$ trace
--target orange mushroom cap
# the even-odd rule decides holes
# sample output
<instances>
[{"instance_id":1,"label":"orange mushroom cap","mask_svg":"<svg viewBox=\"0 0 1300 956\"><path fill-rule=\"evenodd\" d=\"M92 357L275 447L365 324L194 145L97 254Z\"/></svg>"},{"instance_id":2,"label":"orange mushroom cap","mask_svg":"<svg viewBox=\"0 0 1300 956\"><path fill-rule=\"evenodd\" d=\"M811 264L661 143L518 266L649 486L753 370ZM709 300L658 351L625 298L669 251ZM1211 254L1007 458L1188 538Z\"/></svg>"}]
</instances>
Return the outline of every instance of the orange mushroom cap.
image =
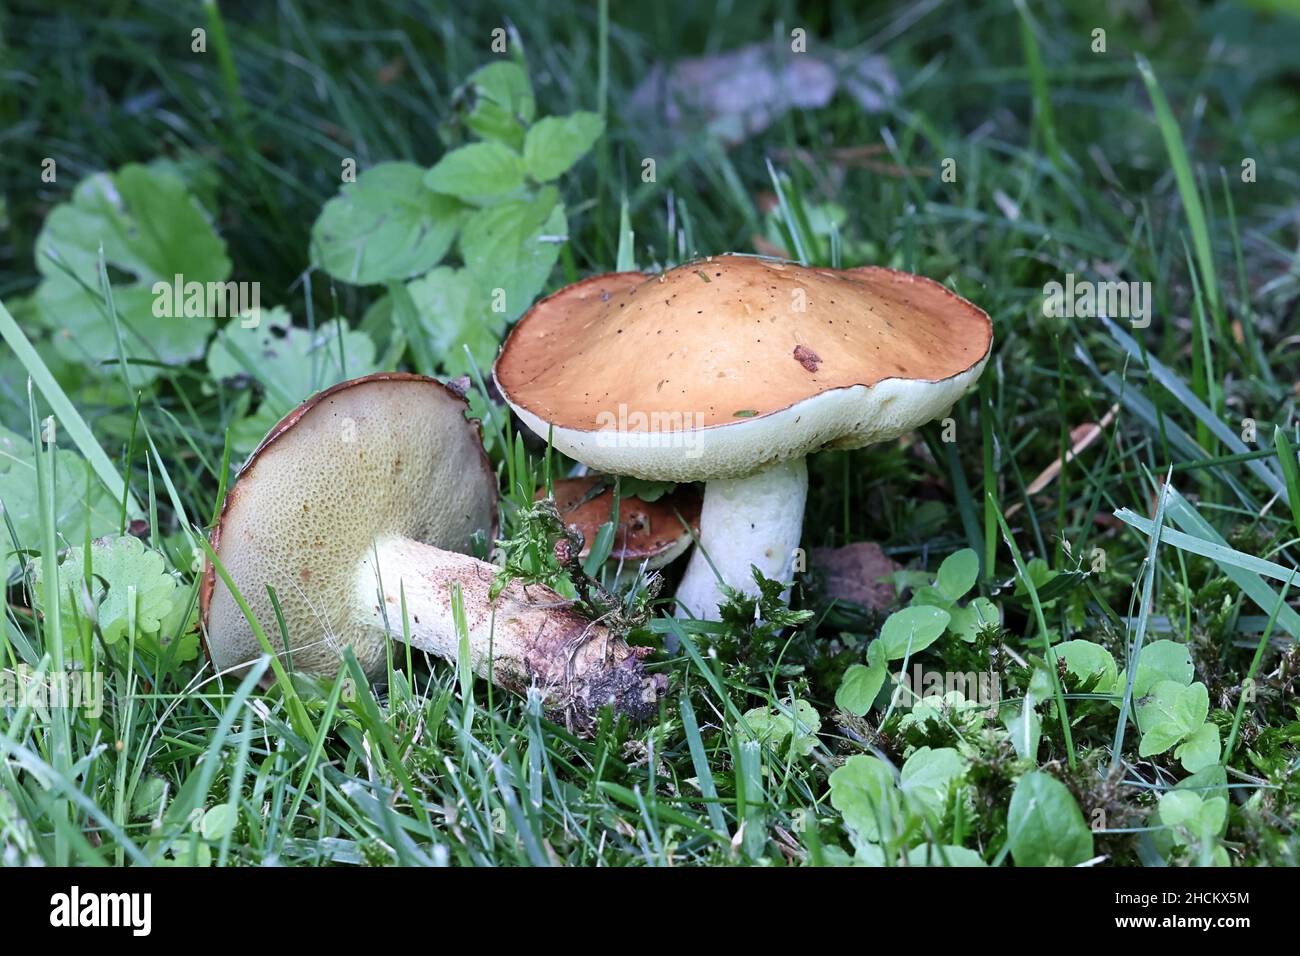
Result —
<instances>
[{"instance_id":1,"label":"orange mushroom cap","mask_svg":"<svg viewBox=\"0 0 1300 956\"><path fill-rule=\"evenodd\" d=\"M931 279L884 268L826 269L729 254L685 264L657 276L625 272L594 277L568 287L537 303L514 328L494 367L499 389L527 424L543 437L553 428L555 447L599 470L651 479L691 481L743 476L824 447L857 447L907 432L943 413L979 374L991 349L992 325L986 313Z\"/></svg>"},{"instance_id":2,"label":"orange mushroom cap","mask_svg":"<svg viewBox=\"0 0 1300 956\"><path fill-rule=\"evenodd\" d=\"M683 485L652 502L635 497L623 497L619 502L619 522L609 559L635 565L644 561L651 570L668 564L689 547L692 533L698 534L702 495L697 488ZM583 535L584 544L581 554L585 559L601 527L611 519L614 503L612 482L602 476L592 475L587 477L557 480L552 484L555 501L562 520ZM540 499L546 495L543 488L536 496Z\"/></svg>"}]
</instances>

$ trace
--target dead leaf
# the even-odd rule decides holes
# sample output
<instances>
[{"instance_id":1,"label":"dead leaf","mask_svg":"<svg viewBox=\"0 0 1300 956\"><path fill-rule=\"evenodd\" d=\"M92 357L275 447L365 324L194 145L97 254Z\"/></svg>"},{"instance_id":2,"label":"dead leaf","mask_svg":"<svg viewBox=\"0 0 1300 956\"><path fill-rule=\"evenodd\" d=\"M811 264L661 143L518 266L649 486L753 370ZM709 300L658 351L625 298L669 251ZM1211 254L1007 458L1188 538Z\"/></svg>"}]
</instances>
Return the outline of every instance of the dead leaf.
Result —
<instances>
[{"instance_id":1,"label":"dead leaf","mask_svg":"<svg viewBox=\"0 0 1300 956\"><path fill-rule=\"evenodd\" d=\"M1110 407L1099 423L1087 422L1072 428L1070 433L1071 447L1063 460L1067 463L1071 461L1092 444L1114 420L1119 408L1117 403ZM1049 485L1059 474L1063 466L1062 459L1058 456L1052 463L1035 477L1026 488L1026 494L1037 494ZM1015 502L1005 510L1005 517L1009 519L1023 506L1023 502Z\"/></svg>"},{"instance_id":2,"label":"dead leaf","mask_svg":"<svg viewBox=\"0 0 1300 956\"><path fill-rule=\"evenodd\" d=\"M828 56L794 52L767 44L755 44L719 54L679 60L669 65L657 63L629 98L634 111L654 117L674 131L690 133L701 127L733 146L766 129L790 109L814 109L826 106L841 86L866 112L881 112L897 94L899 86L886 57L851 51L834 51Z\"/></svg>"},{"instance_id":3,"label":"dead leaf","mask_svg":"<svg viewBox=\"0 0 1300 956\"><path fill-rule=\"evenodd\" d=\"M876 542L856 542L839 548L813 548L810 554L811 565L821 572L825 595L830 598L851 602L870 609L881 610L891 607L896 599L896 591L889 578L900 567L886 555Z\"/></svg>"}]
</instances>

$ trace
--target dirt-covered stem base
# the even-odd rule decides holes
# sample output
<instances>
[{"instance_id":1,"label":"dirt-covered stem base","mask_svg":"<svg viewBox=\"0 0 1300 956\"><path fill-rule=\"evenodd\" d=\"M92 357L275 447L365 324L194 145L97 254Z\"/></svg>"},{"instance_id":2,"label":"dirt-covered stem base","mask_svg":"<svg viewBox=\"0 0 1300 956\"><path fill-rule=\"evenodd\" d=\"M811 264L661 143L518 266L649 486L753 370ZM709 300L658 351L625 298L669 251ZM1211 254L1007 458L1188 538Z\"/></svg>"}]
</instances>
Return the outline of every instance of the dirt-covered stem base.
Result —
<instances>
[{"instance_id":1,"label":"dirt-covered stem base","mask_svg":"<svg viewBox=\"0 0 1300 956\"><path fill-rule=\"evenodd\" d=\"M406 603L406 625L412 646L453 662L458 659L460 643L452 609L453 588L459 586L466 619L471 667L477 675L522 695L533 685L543 692L545 711L578 728L589 726L599 708L609 703L616 712L641 720L654 715L665 683L662 675L646 675L640 659L649 650L632 647L606 627L583 616L565 599L548 587L510 582L493 601L488 596L498 568L469 556L443 551L408 539L394 538L377 542L378 575L373 555L364 560L357 577L357 597L379 628L386 623L395 640L403 637L402 593Z\"/></svg>"}]
</instances>

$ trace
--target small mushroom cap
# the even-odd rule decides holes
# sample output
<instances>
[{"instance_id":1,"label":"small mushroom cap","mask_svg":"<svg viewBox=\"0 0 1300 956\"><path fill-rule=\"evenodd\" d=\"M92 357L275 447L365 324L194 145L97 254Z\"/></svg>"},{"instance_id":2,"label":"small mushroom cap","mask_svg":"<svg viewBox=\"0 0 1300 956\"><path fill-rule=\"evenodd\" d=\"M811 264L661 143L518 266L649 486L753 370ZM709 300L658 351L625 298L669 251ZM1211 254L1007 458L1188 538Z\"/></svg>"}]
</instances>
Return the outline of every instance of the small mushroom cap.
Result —
<instances>
[{"instance_id":1,"label":"small mushroom cap","mask_svg":"<svg viewBox=\"0 0 1300 956\"><path fill-rule=\"evenodd\" d=\"M824 447L852 448L896 437L943 414L980 374L992 347L992 325L986 313L933 280L885 268L822 269L744 256L723 256L689 263L659 275L616 273L586 279L538 302L513 329L494 367L498 387L524 422L542 437L552 428L556 448L601 471L659 480L694 481L741 477Z\"/></svg>"},{"instance_id":2,"label":"small mushroom cap","mask_svg":"<svg viewBox=\"0 0 1300 956\"><path fill-rule=\"evenodd\" d=\"M609 559L634 565L646 561L651 569L662 567L673 560L689 547L692 536L677 515L698 535L702 497L698 489L689 485L684 485L650 503L635 497L623 497L619 503L619 523ZM558 480L553 483L554 497L560 516L569 527L576 528L583 536L584 544L581 556L585 558L601 527L610 520L613 507L613 486L606 478L594 476ZM546 495L543 489L538 492L539 499Z\"/></svg>"},{"instance_id":3,"label":"small mushroom cap","mask_svg":"<svg viewBox=\"0 0 1300 956\"><path fill-rule=\"evenodd\" d=\"M494 534L497 485L482 445L478 424L465 418L466 404L457 394L432 378L402 373L380 373L339 384L312 397L274 427L248 460L227 497L211 539L213 548L272 643L279 644L279 627L266 585L275 590L290 638L293 669L332 674L344 647L351 646L362 667L370 672L384 660L385 637L368 624L356 585L358 566L377 540L399 535L447 550L468 552L474 531ZM199 595L206 649L218 670L253 660L263 651L230 591L208 563Z\"/></svg>"}]
</instances>

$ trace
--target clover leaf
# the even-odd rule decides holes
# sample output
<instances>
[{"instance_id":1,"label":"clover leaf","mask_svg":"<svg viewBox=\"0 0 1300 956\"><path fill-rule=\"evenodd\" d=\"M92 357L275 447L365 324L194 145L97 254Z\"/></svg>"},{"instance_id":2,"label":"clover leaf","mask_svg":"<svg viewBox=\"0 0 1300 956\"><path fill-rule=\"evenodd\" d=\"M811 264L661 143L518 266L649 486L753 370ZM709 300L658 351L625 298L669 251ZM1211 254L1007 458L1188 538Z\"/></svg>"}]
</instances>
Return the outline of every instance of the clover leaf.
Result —
<instances>
[{"instance_id":1,"label":"clover leaf","mask_svg":"<svg viewBox=\"0 0 1300 956\"><path fill-rule=\"evenodd\" d=\"M878 640L869 645L867 652L868 665L853 664L846 670L835 696L836 706L858 717L865 715L878 695L888 675L887 661L884 652L884 645Z\"/></svg>"},{"instance_id":2,"label":"clover leaf","mask_svg":"<svg viewBox=\"0 0 1300 956\"><path fill-rule=\"evenodd\" d=\"M950 620L950 614L943 609L927 606L912 606L892 613L882 627L879 639L888 660L897 660L924 650L942 635Z\"/></svg>"},{"instance_id":3,"label":"clover leaf","mask_svg":"<svg viewBox=\"0 0 1300 956\"><path fill-rule=\"evenodd\" d=\"M1217 764L1220 758L1221 748L1219 727L1207 720L1197 730L1187 737L1174 751L1174 755L1190 774Z\"/></svg>"},{"instance_id":4,"label":"clover leaf","mask_svg":"<svg viewBox=\"0 0 1300 956\"><path fill-rule=\"evenodd\" d=\"M777 708L760 707L748 711L744 714L745 722L737 731L742 740L756 740L770 746L787 759L794 756L807 756L816 746L821 720L812 704L802 699L795 699L791 708L783 704Z\"/></svg>"},{"instance_id":5,"label":"clover leaf","mask_svg":"<svg viewBox=\"0 0 1300 956\"><path fill-rule=\"evenodd\" d=\"M1213 835L1219 833L1226 820L1227 800L1221 796L1205 798L1194 792L1183 790L1171 790L1160 797L1158 804L1159 821L1162 825L1174 827L1186 827L1194 831L1203 831Z\"/></svg>"},{"instance_id":6,"label":"clover leaf","mask_svg":"<svg viewBox=\"0 0 1300 956\"><path fill-rule=\"evenodd\" d=\"M1158 640L1145 645L1141 650L1131 698L1136 701L1146 696L1152 687L1161 680L1172 680L1185 686L1191 682L1195 670L1190 651L1186 645L1169 640ZM1127 683L1127 669L1120 672L1115 685L1117 695L1122 697ZM1118 699L1113 702L1117 708L1121 705Z\"/></svg>"},{"instance_id":7,"label":"clover leaf","mask_svg":"<svg viewBox=\"0 0 1300 956\"><path fill-rule=\"evenodd\" d=\"M861 851L865 844L891 841L919 824L921 814L943 815L953 787L963 779L967 770L967 761L955 749L923 747L914 752L904 763L897 782L893 769L879 758L856 754L830 775L831 803L841 814Z\"/></svg>"},{"instance_id":8,"label":"clover leaf","mask_svg":"<svg viewBox=\"0 0 1300 956\"><path fill-rule=\"evenodd\" d=\"M1066 786L1053 777L1040 771L1033 771L1020 778L1013 792L1008 810L1007 828L1011 854L1017 866L1035 867L1046 866L1074 866L1093 857L1093 837L1074 798Z\"/></svg>"},{"instance_id":9,"label":"clover leaf","mask_svg":"<svg viewBox=\"0 0 1300 956\"><path fill-rule=\"evenodd\" d=\"M1138 725L1142 732L1138 755L1146 757L1160 754L1199 731L1208 714L1208 690L1203 683L1198 682L1186 687L1174 680L1161 680L1152 688L1149 697L1139 704L1136 711ZM1206 742L1202 740L1200 744L1203 749Z\"/></svg>"},{"instance_id":10,"label":"clover leaf","mask_svg":"<svg viewBox=\"0 0 1300 956\"><path fill-rule=\"evenodd\" d=\"M973 549L967 548L958 551L947 557L942 563L938 571L936 586L945 596L954 601L960 599L975 585L979 570L979 558Z\"/></svg>"},{"instance_id":11,"label":"clover leaf","mask_svg":"<svg viewBox=\"0 0 1300 956\"><path fill-rule=\"evenodd\" d=\"M1162 795L1157 806L1156 821L1163 829L1156 831L1156 845L1166 853L1174 847L1183 847L1200 854L1203 863L1215 866L1229 866L1230 859L1218 839L1227 823L1228 801L1224 795L1206 796L1186 789L1175 789Z\"/></svg>"}]
</instances>

